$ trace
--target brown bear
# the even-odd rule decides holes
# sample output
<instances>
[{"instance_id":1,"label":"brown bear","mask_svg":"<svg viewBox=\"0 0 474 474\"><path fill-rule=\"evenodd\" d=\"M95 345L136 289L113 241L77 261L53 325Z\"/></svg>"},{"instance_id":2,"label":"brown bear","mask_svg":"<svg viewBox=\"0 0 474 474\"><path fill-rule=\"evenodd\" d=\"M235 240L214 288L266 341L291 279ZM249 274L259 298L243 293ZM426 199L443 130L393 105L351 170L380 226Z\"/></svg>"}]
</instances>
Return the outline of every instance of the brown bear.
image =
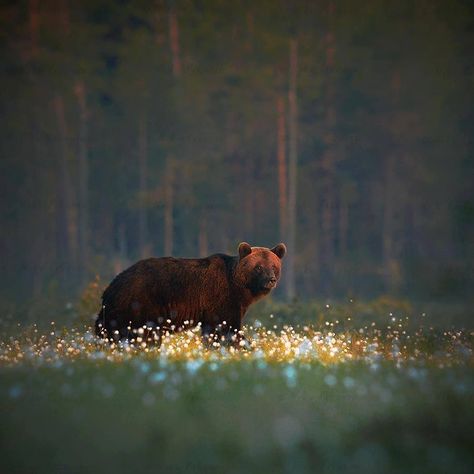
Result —
<instances>
[{"instance_id":1,"label":"brown bear","mask_svg":"<svg viewBox=\"0 0 474 474\"><path fill-rule=\"evenodd\" d=\"M276 286L281 274L281 260L287 251L283 242L271 249L262 247L252 247L244 241L238 247L238 256L219 254L212 255L206 258L192 259L166 257L141 260L116 276L104 292L102 298L102 308L97 317L96 324L96 335L114 340L125 339L149 342L151 333L155 341L161 341L161 334L167 331L172 332L193 327L200 323L203 338L215 337L229 341L240 342L242 319L250 305L266 295Z\"/></svg>"}]
</instances>

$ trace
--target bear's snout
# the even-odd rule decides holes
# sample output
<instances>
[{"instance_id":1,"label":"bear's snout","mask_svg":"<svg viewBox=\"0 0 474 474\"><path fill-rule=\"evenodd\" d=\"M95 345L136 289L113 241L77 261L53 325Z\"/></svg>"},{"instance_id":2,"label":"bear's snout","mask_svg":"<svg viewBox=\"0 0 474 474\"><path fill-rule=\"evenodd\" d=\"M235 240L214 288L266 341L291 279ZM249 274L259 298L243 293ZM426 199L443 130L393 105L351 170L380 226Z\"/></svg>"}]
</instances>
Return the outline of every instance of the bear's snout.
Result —
<instances>
[{"instance_id":1,"label":"bear's snout","mask_svg":"<svg viewBox=\"0 0 474 474\"><path fill-rule=\"evenodd\" d=\"M271 276L273 277L268 278L264 286L265 286L265 288L271 289L277 286L277 280L275 276Z\"/></svg>"},{"instance_id":2,"label":"bear's snout","mask_svg":"<svg viewBox=\"0 0 474 474\"><path fill-rule=\"evenodd\" d=\"M267 286L270 288L275 288L275 287L277 283L277 279L274 277L272 278L269 279L271 280L268 280Z\"/></svg>"}]
</instances>

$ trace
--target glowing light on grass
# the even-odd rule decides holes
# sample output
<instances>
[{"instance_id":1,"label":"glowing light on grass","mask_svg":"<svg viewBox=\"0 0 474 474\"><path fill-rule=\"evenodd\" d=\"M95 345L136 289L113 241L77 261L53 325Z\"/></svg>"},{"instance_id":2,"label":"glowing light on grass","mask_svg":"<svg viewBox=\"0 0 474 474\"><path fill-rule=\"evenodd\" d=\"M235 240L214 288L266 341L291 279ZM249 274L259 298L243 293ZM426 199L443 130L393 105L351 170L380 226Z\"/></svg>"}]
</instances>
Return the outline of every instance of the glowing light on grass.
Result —
<instances>
[{"instance_id":1,"label":"glowing light on grass","mask_svg":"<svg viewBox=\"0 0 474 474\"><path fill-rule=\"evenodd\" d=\"M209 362L211 370L217 370L219 361L253 360L274 363L290 364L296 361L308 363L337 364L358 360L367 362L375 370L382 361L392 361L399 364L409 361L417 361L440 366L451 366L457 364L473 364L473 333L458 330L438 332L433 329L420 328L410 331L401 324L381 329L372 324L363 328L337 331L331 324L324 325L322 330L309 326L301 328L286 325L279 329L267 329L259 321L254 326L250 326L244 331L249 341L242 350L227 346L215 340L211 347L204 345L198 328L164 336L160 347L141 338L143 331L139 331L136 342L120 341L111 344L95 337L90 328L85 330L69 329L61 330L52 322L52 330L42 333L35 327L24 329L16 336L4 337L0 343L0 365L6 366L22 364L31 365L54 364L77 360L105 361L119 363L136 357L153 360L158 359L163 362L182 361L187 363L187 371L191 374L198 372L204 362Z\"/></svg>"}]
</instances>

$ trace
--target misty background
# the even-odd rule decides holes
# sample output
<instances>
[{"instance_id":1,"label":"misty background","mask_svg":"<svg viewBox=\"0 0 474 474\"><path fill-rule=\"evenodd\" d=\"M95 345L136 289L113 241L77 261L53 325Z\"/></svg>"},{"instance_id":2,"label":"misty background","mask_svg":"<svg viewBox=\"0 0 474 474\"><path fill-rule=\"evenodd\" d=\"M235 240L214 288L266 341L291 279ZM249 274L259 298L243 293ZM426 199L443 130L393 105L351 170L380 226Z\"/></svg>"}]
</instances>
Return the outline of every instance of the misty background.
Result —
<instances>
[{"instance_id":1,"label":"misty background","mask_svg":"<svg viewBox=\"0 0 474 474\"><path fill-rule=\"evenodd\" d=\"M270 247L283 240L288 246L283 283L274 297L284 299L371 297L384 294L429 301L471 301L474 278L474 138L474 4L466 0L401 2L387 0L333 1L102 1L33 0L2 2L0 9L0 124L0 215L1 307L10 309L72 300L99 274L104 282L141 257L169 255L195 257L217 252L235 253L239 241Z\"/></svg>"}]
</instances>

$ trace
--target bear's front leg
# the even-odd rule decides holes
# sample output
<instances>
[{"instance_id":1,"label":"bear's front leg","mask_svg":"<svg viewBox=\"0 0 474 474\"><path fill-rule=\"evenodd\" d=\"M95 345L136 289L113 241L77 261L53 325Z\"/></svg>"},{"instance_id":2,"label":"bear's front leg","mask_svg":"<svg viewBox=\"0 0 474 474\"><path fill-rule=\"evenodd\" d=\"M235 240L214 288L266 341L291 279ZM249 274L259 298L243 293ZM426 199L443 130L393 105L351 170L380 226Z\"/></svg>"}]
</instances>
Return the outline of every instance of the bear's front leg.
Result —
<instances>
[{"instance_id":1,"label":"bear's front leg","mask_svg":"<svg viewBox=\"0 0 474 474\"><path fill-rule=\"evenodd\" d=\"M234 310L227 313L227 318L223 319L222 323L219 326L219 333L223 344L232 346L236 348L242 348L249 347L249 344L243 333L241 323L243 314L242 310L239 308Z\"/></svg>"},{"instance_id":2,"label":"bear's front leg","mask_svg":"<svg viewBox=\"0 0 474 474\"><path fill-rule=\"evenodd\" d=\"M215 343L219 341L218 331L217 329L217 325L209 322L205 322L201 324L201 332L202 342L205 347L209 348L213 348Z\"/></svg>"},{"instance_id":3,"label":"bear's front leg","mask_svg":"<svg viewBox=\"0 0 474 474\"><path fill-rule=\"evenodd\" d=\"M221 313L218 318L210 318L201 325L201 331L203 344L208 347L218 347L222 345L231 346L238 348L245 347L249 345L245 338L241 329L241 310L239 309L232 310ZM225 313L225 317L221 314Z\"/></svg>"}]
</instances>

